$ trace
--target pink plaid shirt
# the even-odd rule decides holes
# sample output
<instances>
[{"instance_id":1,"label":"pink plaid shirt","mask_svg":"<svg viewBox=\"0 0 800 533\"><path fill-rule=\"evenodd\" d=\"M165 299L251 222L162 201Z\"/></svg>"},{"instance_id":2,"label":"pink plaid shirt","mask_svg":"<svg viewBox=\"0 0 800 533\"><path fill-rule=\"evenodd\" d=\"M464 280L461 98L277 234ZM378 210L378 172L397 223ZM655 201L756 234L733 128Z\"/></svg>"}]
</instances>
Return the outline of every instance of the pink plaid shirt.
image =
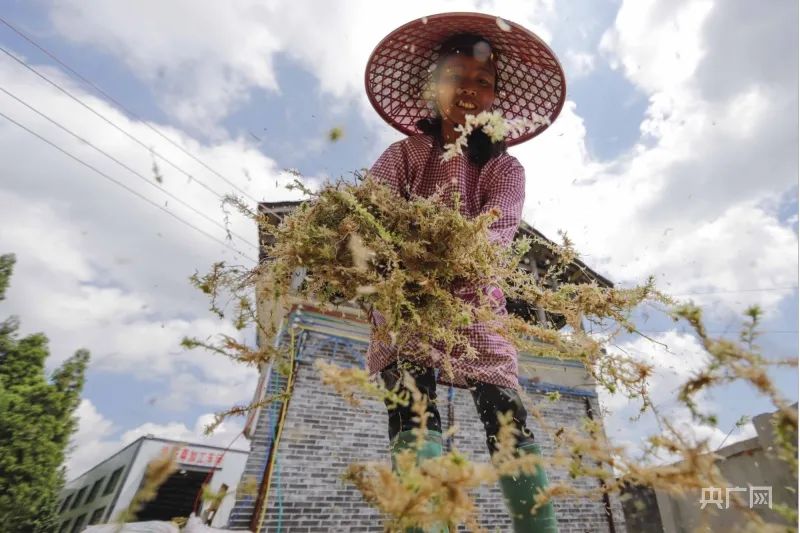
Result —
<instances>
[{"instance_id":1,"label":"pink plaid shirt","mask_svg":"<svg viewBox=\"0 0 800 533\"><path fill-rule=\"evenodd\" d=\"M494 207L500 208L503 215L490 226L490 238L507 246L512 242L519 224L525 195L525 178L523 166L510 154L503 154L490 160L481 168L470 162L466 155L457 156L445 163L442 159L442 148L433 137L426 135L415 135L391 145L381 156L370 171L375 178L391 187L399 194L407 198L412 196L429 197L440 187L444 187L444 198L450 198L452 192L459 191L461 199L460 211L463 215L471 218ZM454 376L451 382L443 372L439 373L439 382L462 387L468 386L468 379L519 389L516 347L485 324L474 324L460 331L467 334L471 344L479 354L478 358L459 357L457 352L452 359ZM367 354L367 367L371 374L378 373L398 357L398 350L372 337ZM417 352L417 358L425 357L429 366L440 367L441 352L434 347L428 355L419 354L417 344L413 342L402 349L407 353ZM505 298L499 287L491 286L483 290L492 297L494 311L499 315L506 315ZM377 312L372 312L370 318L373 326L386 323L384 317ZM458 294L469 301L470 294Z\"/></svg>"}]
</instances>

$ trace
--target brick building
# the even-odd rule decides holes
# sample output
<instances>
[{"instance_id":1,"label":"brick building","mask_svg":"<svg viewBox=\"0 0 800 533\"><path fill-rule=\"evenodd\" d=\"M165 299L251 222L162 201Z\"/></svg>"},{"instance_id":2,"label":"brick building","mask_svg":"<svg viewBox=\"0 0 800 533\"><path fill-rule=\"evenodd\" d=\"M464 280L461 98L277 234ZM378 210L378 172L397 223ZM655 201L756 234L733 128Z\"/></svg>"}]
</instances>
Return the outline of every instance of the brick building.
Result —
<instances>
[{"instance_id":1,"label":"brick building","mask_svg":"<svg viewBox=\"0 0 800 533\"><path fill-rule=\"evenodd\" d=\"M381 515L363 501L357 489L340 481L346 465L358 461L389 461L386 408L380 402L366 402L358 409L347 404L331 389L322 385L312 362L321 357L340 366L364 366L370 328L360 312L347 306L333 312L316 308L309 302L296 301L282 322L279 338L258 340L293 345L294 366L290 399L285 403L274 402L250 415L246 430L252 448L242 476L254 478L260 488L257 495L244 495L237 500L228 520L230 528L264 532L383 532ZM520 353L521 374L536 377L535 381L520 377L524 388L552 426L578 428L583 417L596 417L599 409L595 386L582 364ZM460 429L451 444L474 460L488 462L485 434L468 391L440 386L438 393L444 431L455 423ZM622 508L618 500L613 496L594 500L567 498L554 500L561 533L596 531L625 532ZM498 486L476 493L482 525L491 531L509 531L511 526ZM268 368L263 368L255 396L257 400L283 389L287 379ZM610 282L578 262L562 275L569 282L593 282L610 287ZM550 259L548 247L534 245L523 266L534 273L543 273ZM531 320L550 320L563 326L562 319L509 301L509 310ZM299 202L262 203L262 210L280 218L292 210ZM538 428L535 419L529 423L546 456L554 447L553 436ZM582 477L568 481L575 486L595 489L601 482L596 478ZM569 480L568 473L550 468L548 472L551 481ZM524 222L517 234L544 237ZM560 399L554 402L543 396L550 392L559 391ZM259 313L265 312L266 302L259 302ZM270 243L270 235L262 235L262 242Z\"/></svg>"},{"instance_id":2,"label":"brick building","mask_svg":"<svg viewBox=\"0 0 800 533\"><path fill-rule=\"evenodd\" d=\"M226 487L234 491L240 479L249 455L244 451L200 444L187 443L145 435L137 439L109 457L103 459L87 471L69 481L62 490L59 499L58 526L52 531L59 533L77 533L92 525L110 523L127 507L144 483L146 470L149 463L173 451L178 468L159 488L156 497L142 506L137 515L139 521L168 520L177 516L188 516L195 507L197 497L204 483L215 493ZM224 498L213 517L212 524L218 526L225 524L233 503L232 498Z\"/></svg>"},{"instance_id":3,"label":"brick building","mask_svg":"<svg viewBox=\"0 0 800 533\"><path fill-rule=\"evenodd\" d=\"M699 530L716 531L731 531L745 522L747 516L733 505L733 497L739 497L743 505L751 509L768 523L786 525L787 532L792 524L778 514L774 506L780 504L797 511L798 505L798 480L789 464L777 456L778 444L772 420L776 412L766 412L753 417L752 422L756 436L732 443L713 452L717 457L715 463L722 476L729 484L725 487L710 487L688 490L682 493L669 492L642 485L627 485L623 492L626 496L623 506L627 524L637 524L637 531L652 533L676 533ZM796 411L799 405L796 401L792 407ZM796 432L790 442L797 442Z\"/></svg>"}]
</instances>

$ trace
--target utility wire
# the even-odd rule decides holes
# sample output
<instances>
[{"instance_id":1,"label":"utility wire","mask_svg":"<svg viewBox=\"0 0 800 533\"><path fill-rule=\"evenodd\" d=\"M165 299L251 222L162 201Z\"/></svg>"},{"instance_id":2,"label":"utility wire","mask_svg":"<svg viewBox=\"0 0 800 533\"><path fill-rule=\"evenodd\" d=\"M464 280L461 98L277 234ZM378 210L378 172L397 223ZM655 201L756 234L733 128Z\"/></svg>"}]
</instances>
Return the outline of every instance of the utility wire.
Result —
<instances>
[{"instance_id":1,"label":"utility wire","mask_svg":"<svg viewBox=\"0 0 800 533\"><path fill-rule=\"evenodd\" d=\"M671 295L669 296L681 296L702 295L725 294L751 292L774 291L797 290L799 286L788 286L784 287L777 287L755 288L748 289L726 290L703 292L695 292Z\"/></svg>"},{"instance_id":2,"label":"utility wire","mask_svg":"<svg viewBox=\"0 0 800 533\"><path fill-rule=\"evenodd\" d=\"M3 113L0 111L1 116L21 129L54 148L63 154L131 193L141 199L171 216L187 226L204 235L215 242L224 246L239 255L251 261L258 262L252 258L202 229L189 222L121 182L74 155L68 152L54 143Z\"/></svg>"},{"instance_id":3,"label":"utility wire","mask_svg":"<svg viewBox=\"0 0 800 533\"><path fill-rule=\"evenodd\" d=\"M69 74L85 83L126 112L133 118L137 120L158 135L218 177L222 179L231 186L236 187L233 183L220 173L198 158L170 138L159 129L144 120L136 113L91 81L82 75L60 59L56 55L45 48L5 19L0 14L0 22L1 22L67 70Z\"/></svg>"},{"instance_id":4,"label":"utility wire","mask_svg":"<svg viewBox=\"0 0 800 533\"><path fill-rule=\"evenodd\" d=\"M38 70L16 56L1 46L0 51L21 65L95 115L149 152L158 157L179 172L183 174L220 198L222 195L167 158L161 155L138 138L127 131L87 104L67 90L43 74ZM258 204L256 199L227 179L223 178L226 182L252 201Z\"/></svg>"},{"instance_id":5,"label":"utility wire","mask_svg":"<svg viewBox=\"0 0 800 533\"><path fill-rule=\"evenodd\" d=\"M642 333L668 333L672 332L681 333L693 333L693 330L686 330L672 329L670 330L636 330ZM800 331L796 330L757 330L757 334L776 333L800 333ZM732 331L716 330L710 330L705 333L712 334L739 334L739 332Z\"/></svg>"},{"instance_id":6,"label":"utility wire","mask_svg":"<svg viewBox=\"0 0 800 533\"><path fill-rule=\"evenodd\" d=\"M257 249L257 246L244 237L230 230L220 223L207 215L179 197L153 183L150 179L130 167L105 151L79 135L44 113L40 111L6 89L0 86L0 90L4 93L49 122L92 148L136 176L150 186L160 192L162 192L179 203L223 230L235 236L253 248Z\"/></svg>"},{"instance_id":7,"label":"utility wire","mask_svg":"<svg viewBox=\"0 0 800 533\"><path fill-rule=\"evenodd\" d=\"M50 58L64 68L70 75L86 84L148 128L202 166L252 200L258 204L257 200L241 189L220 173L198 158L170 138L160 130L142 118L135 112L74 69L49 50L0 15L0 22ZM107 122L145 148L152 152L152 150L97 112L41 73L0 46L0 50L10 57L36 74L40 77ZM788 286L724 291L694 292L672 295L677 296L706 295L777 290L796 290L799 286ZM191 175L181 169L177 169L182 173L200 184L222 199L220 194L215 192ZM174 166L173 164L161 156L156 154L165 161ZM271 209L265 208L267 212L274 214Z\"/></svg>"},{"instance_id":8,"label":"utility wire","mask_svg":"<svg viewBox=\"0 0 800 533\"><path fill-rule=\"evenodd\" d=\"M85 83L107 99L126 112L131 117L138 121L209 171L247 196L252 200L257 203L257 201L239 188L223 175L170 138L159 129L140 117L137 113L133 111L93 82L78 72L50 51L0 15L0 22L6 26L61 66L73 77ZM271 214L275 214L269 210Z\"/></svg>"}]
</instances>

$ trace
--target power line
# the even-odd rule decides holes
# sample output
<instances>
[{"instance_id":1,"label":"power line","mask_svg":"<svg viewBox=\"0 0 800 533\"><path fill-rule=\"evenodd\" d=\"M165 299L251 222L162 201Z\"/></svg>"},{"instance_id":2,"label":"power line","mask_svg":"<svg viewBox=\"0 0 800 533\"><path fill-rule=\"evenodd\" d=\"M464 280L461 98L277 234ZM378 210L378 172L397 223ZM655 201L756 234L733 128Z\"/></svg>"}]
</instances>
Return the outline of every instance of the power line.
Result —
<instances>
[{"instance_id":1,"label":"power line","mask_svg":"<svg viewBox=\"0 0 800 533\"><path fill-rule=\"evenodd\" d=\"M725 294L729 294L751 292L776 291L793 290L797 290L799 286L788 286L784 287L776 287L754 288L748 289L726 290L703 292L694 292L671 295L669 296L680 296L703 295Z\"/></svg>"},{"instance_id":2,"label":"power line","mask_svg":"<svg viewBox=\"0 0 800 533\"><path fill-rule=\"evenodd\" d=\"M35 113L51 123L97 151L136 176L150 186L170 197L223 230L235 236L253 248L258 248L253 244L246 238L230 230L221 224L179 197L164 189L157 186L148 178L92 143L37 109L9 91L0 86L0 90L13 99Z\"/></svg>"},{"instance_id":3,"label":"power line","mask_svg":"<svg viewBox=\"0 0 800 533\"><path fill-rule=\"evenodd\" d=\"M49 50L0 15L0 22L61 66L73 77L85 83L107 99L126 112L135 119L218 177L258 204L257 200L242 190L220 173L188 151L182 146L171 139L158 128L141 118L138 114L90 80L74 69ZM796 290L799 286L789 286L787 287L777 287L705 292L694 292L671 295L676 296L708 295L733 293L790 290ZM98 113L81 102L75 97L27 64L0 47L0 49L10 57L32 71L51 84L86 107L91 111L105 119ZM182 170L180 171L192 179L197 179ZM265 208L266 211L277 216L272 210ZM215 194L221 198L222 196L211 190ZM112 122L111 125L120 129ZM143 146L148 149L148 147L139 142ZM204 186L202 182L197 182Z\"/></svg>"},{"instance_id":4,"label":"power line","mask_svg":"<svg viewBox=\"0 0 800 533\"><path fill-rule=\"evenodd\" d=\"M159 129L144 120L136 113L88 79L64 62L53 53L35 41L21 30L17 28L0 15L0 21L17 34L63 67L69 74L87 84L100 94L128 113L132 117L137 120L155 133L212 173L244 194L254 201L257 201L236 187L233 183L220 173L198 158L170 138Z\"/></svg>"},{"instance_id":5,"label":"power line","mask_svg":"<svg viewBox=\"0 0 800 533\"><path fill-rule=\"evenodd\" d=\"M673 332L680 333L693 333L695 330L686 330L672 329L670 330L636 330L642 333L669 333ZM798 330L756 330L756 334L779 333L793 333L795 334L800 333ZM736 331L710 330L705 333L712 334L740 334Z\"/></svg>"},{"instance_id":6,"label":"power line","mask_svg":"<svg viewBox=\"0 0 800 533\"><path fill-rule=\"evenodd\" d=\"M176 164L169 159L161 155L138 138L130 133L84 102L69 91L50 79L39 71L4 48L0 46L1 51L16 62L27 69L89 111L130 139L154 155L158 157L179 172L183 174L217 196L222 196L210 187ZM259 203L256 199L227 179L222 178L231 186L257 204Z\"/></svg>"},{"instance_id":7,"label":"power line","mask_svg":"<svg viewBox=\"0 0 800 533\"><path fill-rule=\"evenodd\" d=\"M644 333L695 333L694 329L687 328L679 329L679 328L664 330L646 330L637 328L635 332ZM756 330L757 335L765 334L782 333L786 334L790 333L795 334L800 333L800 330ZM719 335L734 334L738 335L740 332L725 330L706 330L705 333L710 334ZM600 334L607 333L608 331L603 330L594 332Z\"/></svg>"},{"instance_id":8,"label":"power line","mask_svg":"<svg viewBox=\"0 0 800 533\"><path fill-rule=\"evenodd\" d=\"M0 116L42 141L49 145L70 158L131 193L141 199L166 213L179 221L189 227L231 250L237 254L251 261L258 262L252 258L202 229L189 222L138 192L93 166L89 163L70 153L49 140L8 116L0 111Z\"/></svg>"}]
</instances>

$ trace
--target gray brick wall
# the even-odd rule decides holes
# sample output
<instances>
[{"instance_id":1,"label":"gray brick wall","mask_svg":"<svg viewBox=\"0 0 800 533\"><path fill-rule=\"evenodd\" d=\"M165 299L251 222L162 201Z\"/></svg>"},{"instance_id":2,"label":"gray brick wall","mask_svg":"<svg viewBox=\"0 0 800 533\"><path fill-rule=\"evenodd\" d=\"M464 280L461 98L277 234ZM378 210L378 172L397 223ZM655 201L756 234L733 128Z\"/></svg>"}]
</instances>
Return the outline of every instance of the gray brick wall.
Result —
<instances>
[{"instance_id":1,"label":"gray brick wall","mask_svg":"<svg viewBox=\"0 0 800 533\"><path fill-rule=\"evenodd\" d=\"M340 480L347 464L358 461L388 461L387 417L383 404L369 401L359 408L350 407L335 392L321 384L312 364L319 356L342 365L362 366L366 345L339 337L305 331L299 341L296 381L277 455L267 507L261 532L383 532L380 514L364 503L356 489ZM473 459L486 462L489 457L485 442L485 434L468 390L454 389L454 419L460 429L453 445ZM603 501L571 498L554 499L561 533L606 532L609 528ZM553 402L529 388L529 393L550 423L556 426L577 427L582 417L586 416L586 397L563 395L559 401ZM260 413L244 475L253 475L260 481L265 468L274 425L279 409L275 406ZM512 531L498 487L480 489L476 494L482 525L490 531ZM254 501L252 497L238 500L230 517L230 527L246 529L253 514ZM552 436L544 433L532 419L531 427L545 454L554 450ZM616 498L611 499L615 532L624 533L622 508ZM439 394L443 424L447 424L448 387L440 387ZM600 483L595 478L578 478L569 482L579 487L594 488ZM566 480L566 472L549 471L550 480ZM589 398L592 407L599 412L596 398ZM274 382L267 386L272 390L281 384Z\"/></svg>"},{"instance_id":2,"label":"gray brick wall","mask_svg":"<svg viewBox=\"0 0 800 533\"><path fill-rule=\"evenodd\" d=\"M262 483L268 460L269 453L273 438L274 430L278 420L281 407L279 403L273 403L261 409L255 428L250 440L250 450L241 479L249 478L254 479L259 487ZM255 509L256 497L252 495L238 496L229 516L228 525L234 529L248 530ZM273 374L266 384L267 394L278 392L285 387L286 379L280 376Z\"/></svg>"}]
</instances>

